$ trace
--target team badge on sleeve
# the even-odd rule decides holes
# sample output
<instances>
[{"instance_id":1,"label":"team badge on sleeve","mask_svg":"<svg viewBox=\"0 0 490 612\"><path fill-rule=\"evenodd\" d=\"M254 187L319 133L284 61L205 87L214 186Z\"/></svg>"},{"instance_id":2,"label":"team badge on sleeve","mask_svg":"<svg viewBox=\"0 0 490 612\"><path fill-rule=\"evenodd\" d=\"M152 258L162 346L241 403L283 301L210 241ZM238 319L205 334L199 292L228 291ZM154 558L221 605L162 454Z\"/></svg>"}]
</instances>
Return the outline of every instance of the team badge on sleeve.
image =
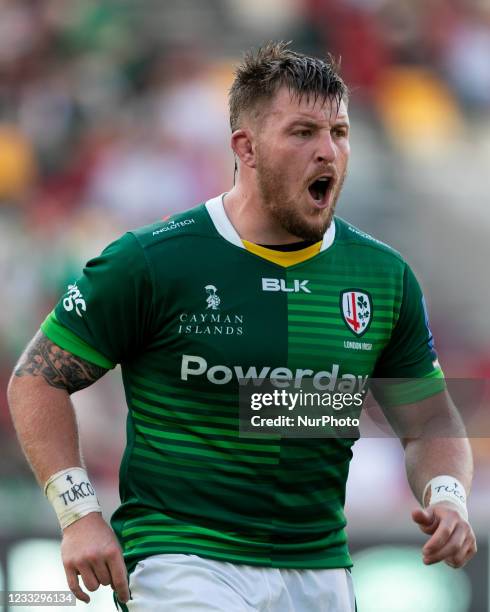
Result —
<instances>
[{"instance_id":1,"label":"team badge on sleeve","mask_svg":"<svg viewBox=\"0 0 490 612\"><path fill-rule=\"evenodd\" d=\"M345 323L352 332L358 336L362 335L367 331L372 319L372 300L370 295L366 292L355 289L350 289L341 292L340 299L341 312Z\"/></svg>"},{"instance_id":2,"label":"team badge on sleeve","mask_svg":"<svg viewBox=\"0 0 490 612\"><path fill-rule=\"evenodd\" d=\"M66 311L71 311L74 307L78 316L82 318L82 312L86 311L86 303L81 292L78 288L76 282L72 285L68 285L68 291L66 296L63 300L63 306Z\"/></svg>"}]
</instances>

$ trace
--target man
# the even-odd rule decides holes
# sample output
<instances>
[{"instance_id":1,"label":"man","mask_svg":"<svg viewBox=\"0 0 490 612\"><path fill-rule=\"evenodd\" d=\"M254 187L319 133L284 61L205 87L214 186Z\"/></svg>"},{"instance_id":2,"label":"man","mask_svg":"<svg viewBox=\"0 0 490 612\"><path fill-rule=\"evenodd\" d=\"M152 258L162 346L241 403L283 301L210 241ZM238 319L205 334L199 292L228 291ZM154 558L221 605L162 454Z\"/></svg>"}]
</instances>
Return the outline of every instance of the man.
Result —
<instances>
[{"instance_id":1,"label":"man","mask_svg":"<svg viewBox=\"0 0 490 612\"><path fill-rule=\"evenodd\" d=\"M442 380L424 310L422 293L409 267L396 252L332 215L346 175L349 152L347 89L332 63L294 53L284 43L272 43L245 57L230 92L231 142L239 173L232 191L173 218L126 234L88 264L79 280L60 301L23 354L9 384L10 406L20 441L38 479L55 508L63 530L62 555L70 590L82 601L90 600L78 583L78 574L89 591L110 583L127 610L216 611L354 611L343 509L352 438L239 437L238 386L258 377L295 390L310 381L321 389L326 379L409 378ZM429 538L422 552L426 564L443 560L454 567L462 567L476 552L474 535L466 519L465 497L471 484L472 460L467 439L449 435L462 432L454 409L440 383L399 402L380 390L376 395L401 430L410 485L425 509L416 509L411 516ZM117 363L121 363L128 406L128 442L120 473L121 505L111 520L117 539L102 518L96 497L81 461L70 394L93 383ZM435 427L443 419L446 437L426 437L409 433ZM129 588L118 540L129 572Z\"/></svg>"}]
</instances>

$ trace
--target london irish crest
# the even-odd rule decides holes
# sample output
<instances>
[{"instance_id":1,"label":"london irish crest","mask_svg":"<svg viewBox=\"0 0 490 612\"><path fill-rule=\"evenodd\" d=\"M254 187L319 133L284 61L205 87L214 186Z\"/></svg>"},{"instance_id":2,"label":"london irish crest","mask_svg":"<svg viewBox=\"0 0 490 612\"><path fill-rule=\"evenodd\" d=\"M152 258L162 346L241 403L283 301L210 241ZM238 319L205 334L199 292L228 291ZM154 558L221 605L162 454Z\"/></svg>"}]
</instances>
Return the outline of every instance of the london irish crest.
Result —
<instances>
[{"instance_id":1,"label":"london irish crest","mask_svg":"<svg viewBox=\"0 0 490 612\"><path fill-rule=\"evenodd\" d=\"M341 311L344 321L350 330L359 337L367 331L372 319L372 300L370 294L364 291L357 289L350 289L342 292L340 296L340 305Z\"/></svg>"}]
</instances>

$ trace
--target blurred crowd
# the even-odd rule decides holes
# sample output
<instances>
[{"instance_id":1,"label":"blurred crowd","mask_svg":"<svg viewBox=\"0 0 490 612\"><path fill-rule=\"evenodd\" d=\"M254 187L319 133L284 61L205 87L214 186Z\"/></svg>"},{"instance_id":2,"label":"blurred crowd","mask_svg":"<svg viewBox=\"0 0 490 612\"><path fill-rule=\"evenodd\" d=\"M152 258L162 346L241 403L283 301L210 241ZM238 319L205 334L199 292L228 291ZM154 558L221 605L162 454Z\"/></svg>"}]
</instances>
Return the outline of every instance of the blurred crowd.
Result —
<instances>
[{"instance_id":1,"label":"blurred crowd","mask_svg":"<svg viewBox=\"0 0 490 612\"><path fill-rule=\"evenodd\" d=\"M357 133L368 135L370 141L358 144L365 155L351 173L359 180L347 189L354 211L361 209L367 196L362 178L376 159L397 160L397 170L387 162L385 174L375 167L377 181L369 184L369 201L387 201L395 191L401 202L426 197L435 203L427 218L444 221L446 230L459 236L461 200L455 192L462 187L477 215L484 207L486 177L474 168L489 166L490 142L490 4L485 0L243 0L139 2L80 0L0 0L0 389L4 389L15 358L57 300L64 287L76 277L85 261L122 232L191 206L227 189L232 181L233 162L228 143L227 93L234 65L244 49L269 38L293 39L295 49L320 55L328 51L341 58L342 73L352 90L351 113L356 117ZM462 339L467 341L464 358L460 350L454 359L456 375L490 377L490 358L484 347L490 335L486 311L470 290L463 290L465 302L452 304L455 310L469 309L474 326L458 334L449 308L432 314L434 328L446 337L448 356ZM108 384L93 397L105 405L91 412L94 450L88 453L97 476L114 478L119 447L96 435L101 425L123 411L120 396ZM0 442L14 448L3 391L0 396ZM432 273L448 282L450 254L438 253ZM383 228L391 225L387 203L376 223L378 237L385 239ZM1 463L0 477L25 469L13 460ZM453 285L445 291L435 282L429 290L442 300L455 291ZM488 209L477 223L481 230L490 225ZM430 243L431 230L426 228L421 242ZM485 444L477 443L482 457L489 456ZM477 249L478 240L469 235L467 245ZM407 227L418 228L417 220L405 218ZM482 250L481 270L488 270ZM432 173L443 164L447 172ZM414 204L414 215L423 212Z\"/></svg>"},{"instance_id":2,"label":"blurred crowd","mask_svg":"<svg viewBox=\"0 0 490 612\"><path fill-rule=\"evenodd\" d=\"M432 88L440 90L442 96L455 97L449 103L457 103L468 112L488 112L490 105L490 66L488 59L490 48L490 5L484 0L303 0L318 41L342 57L343 73L348 83L359 88L366 103L383 97L387 82L393 74L408 69L419 75L421 85L432 83Z\"/></svg>"}]
</instances>

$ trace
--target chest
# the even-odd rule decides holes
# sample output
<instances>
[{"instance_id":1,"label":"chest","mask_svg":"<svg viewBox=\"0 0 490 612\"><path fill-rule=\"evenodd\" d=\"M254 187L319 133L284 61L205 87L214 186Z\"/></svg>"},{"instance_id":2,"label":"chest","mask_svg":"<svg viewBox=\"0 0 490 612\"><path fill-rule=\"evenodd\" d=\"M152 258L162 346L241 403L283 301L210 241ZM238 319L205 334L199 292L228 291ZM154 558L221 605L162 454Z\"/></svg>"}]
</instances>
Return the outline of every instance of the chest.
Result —
<instances>
[{"instance_id":1,"label":"chest","mask_svg":"<svg viewBox=\"0 0 490 612\"><path fill-rule=\"evenodd\" d=\"M336 378L369 376L380 354L388 342L398 314L401 289L397 280L378 266L320 256L297 266L283 268L253 255L233 251L229 253L194 258L181 262L173 275L164 269L156 279L157 324L149 348L151 358L159 360L179 378L206 379L210 384L225 385L244 377L273 377L278 375L292 384L301 384L302 377Z\"/></svg>"}]
</instances>

